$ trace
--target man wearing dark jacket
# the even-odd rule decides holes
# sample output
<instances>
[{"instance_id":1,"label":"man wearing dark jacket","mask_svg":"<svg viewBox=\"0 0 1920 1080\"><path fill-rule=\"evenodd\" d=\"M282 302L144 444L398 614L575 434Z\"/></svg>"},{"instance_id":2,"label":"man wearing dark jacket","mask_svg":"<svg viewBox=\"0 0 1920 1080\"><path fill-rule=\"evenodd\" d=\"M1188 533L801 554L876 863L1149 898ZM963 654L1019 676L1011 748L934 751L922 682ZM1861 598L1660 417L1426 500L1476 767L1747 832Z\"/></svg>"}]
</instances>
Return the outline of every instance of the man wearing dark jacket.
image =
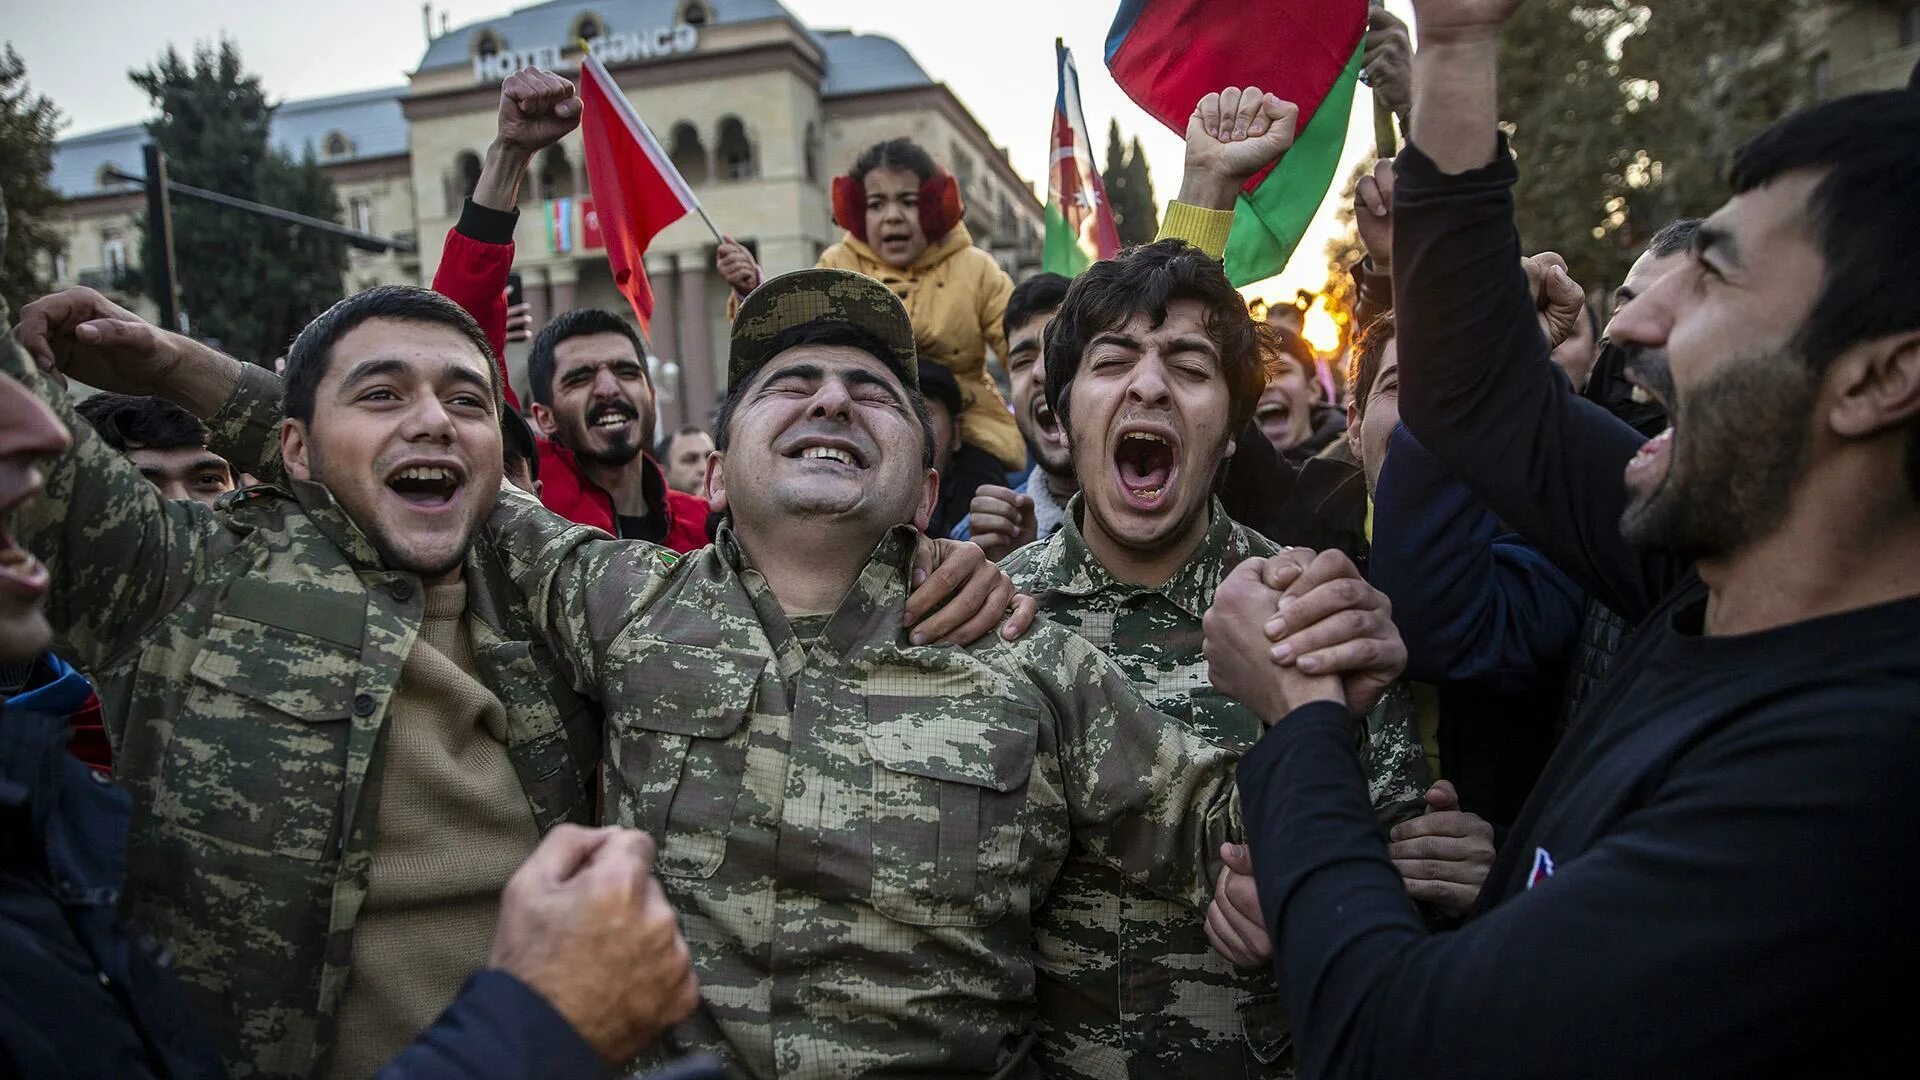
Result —
<instances>
[{"instance_id":1,"label":"man wearing dark jacket","mask_svg":"<svg viewBox=\"0 0 1920 1080\"><path fill-rule=\"evenodd\" d=\"M1242 764L1242 789L1261 903L1276 944L1306 1076L1596 1076L1906 1075L1905 1007L1920 946L1908 899L1920 885L1920 567L1920 277L1905 247L1920 226L1920 98L1902 90L1838 99L1786 118L1740 149L1729 170L1735 196L1701 226L1686 265L1660 281L1612 328L1634 381L1671 410L1673 426L1651 442L1574 394L1549 359L1520 262L1511 191L1516 171L1494 122L1500 30L1519 0L1418 0L1417 107L1411 145L1396 163L1396 292L1404 356L1402 415L1423 444L1586 588L1639 625L1552 761L1502 849L1474 920L1453 934L1427 935L1368 822L1341 691L1281 666L1277 678L1230 650L1277 600L1240 580L1221 590L1243 610L1220 620L1215 686L1286 716Z\"/></svg>"}]
</instances>

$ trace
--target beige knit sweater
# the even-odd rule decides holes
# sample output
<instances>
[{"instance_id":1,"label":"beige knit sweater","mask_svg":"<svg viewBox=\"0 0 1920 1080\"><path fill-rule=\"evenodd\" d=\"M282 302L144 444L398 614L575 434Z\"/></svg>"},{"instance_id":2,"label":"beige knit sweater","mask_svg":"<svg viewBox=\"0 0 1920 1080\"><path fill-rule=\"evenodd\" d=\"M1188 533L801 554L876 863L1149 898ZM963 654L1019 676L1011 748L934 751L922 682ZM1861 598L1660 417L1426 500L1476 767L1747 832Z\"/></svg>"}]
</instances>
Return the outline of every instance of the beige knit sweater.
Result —
<instances>
[{"instance_id":1,"label":"beige knit sweater","mask_svg":"<svg viewBox=\"0 0 1920 1080\"><path fill-rule=\"evenodd\" d=\"M526 798L506 751L506 718L499 700L477 680L467 628L465 584L458 582L425 589L425 618L418 638L404 664L391 712L368 895L356 925L351 974L340 1010L338 1036L326 1075L364 1079L406 1045L454 999L465 979L487 961L502 887L540 839Z\"/></svg>"}]
</instances>

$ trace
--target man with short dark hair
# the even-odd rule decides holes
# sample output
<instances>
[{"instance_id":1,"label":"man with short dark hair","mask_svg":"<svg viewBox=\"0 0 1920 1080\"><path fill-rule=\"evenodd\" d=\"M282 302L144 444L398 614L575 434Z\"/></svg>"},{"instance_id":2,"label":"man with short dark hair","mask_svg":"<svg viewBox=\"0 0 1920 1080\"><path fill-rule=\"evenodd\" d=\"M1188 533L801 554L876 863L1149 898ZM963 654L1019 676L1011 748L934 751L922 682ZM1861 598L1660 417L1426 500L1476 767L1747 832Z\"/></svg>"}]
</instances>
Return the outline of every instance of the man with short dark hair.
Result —
<instances>
[{"instance_id":1,"label":"man with short dark hair","mask_svg":"<svg viewBox=\"0 0 1920 1080\"><path fill-rule=\"evenodd\" d=\"M546 830L591 817L598 711L560 687L511 609L499 607L500 572L470 550L470 539L497 499L502 468L497 375L485 338L463 310L427 290L389 285L340 302L304 329L288 352L285 424L253 429L256 445L276 435L288 485L255 487L217 509L166 499L88 429L49 467L47 491L15 513L15 529L52 571L47 609L66 648L98 680L118 776L140 805L128 844L129 909L172 950L189 995L233 1067L265 1076L365 1075L429 1024L487 958L500 891ZM41 359L92 385L133 388L207 350L142 322L87 289L37 300L22 311L20 339ZM278 415L278 382L265 368L243 367L241 401L270 391ZM64 412L64 398L9 354L11 371ZM239 415L228 412L210 425L218 437ZM211 416L223 396L198 403Z\"/></svg>"},{"instance_id":2,"label":"man with short dark hair","mask_svg":"<svg viewBox=\"0 0 1920 1080\"><path fill-rule=\"evenodd\" d=\"M668 487L689 495L704 498L706 459L714 448L713 437L703 428L693 423L683 426L660 444L658 458L665 471Z\"/></svg>"},{"instance_id":3,"label":"man with short dark hair","mask_svg":"<svg viewBox=\"0 0 1920 1080\"><path fill-rule=\"evenodd\" d=\"M1241 772L1261 908L1275 940L1304 1066L1315 1076L1902 1076L1911 1072L1907 1002L1920 944L1908 901L1920 882L1920 458L1920 272L1908 250L1920 226L1920 96L1901 90L1834 99L1783 118L1733 154L1730 197L1695 233L1686 261L1637 297L1610 327L1634 383L1669 409L1672 425L1651 441L1574 393L1551 361L1520 259L1511 198L1516 168L1495 121L1499 38L1519 0L1415 0L1421 36L1412 142L1396 163L1396 264L1403 420L1435 456L1591 592L1637 624L1507 836L1471 923L1431 936L1402 898L1355 778L1341 682L1254 661L1280 593L1243 578L1226 587L1207 623L1216 686L1278 721ZM1565 285L1564 268L1547 264L1547 285Z\"/></svg>"},{"instance_id":4,"label":"man with short dark hair","mask_svg":"<svg viewBox=\"0 0 1920 1080\"><path fill-rule=\"evenodd\" d=\"M561 515L577 520L572 510L582 502L611 506L616 535L655 542L683 552L706 544L706 501L670 487L663 470L646 451L653 439L655 395L640 338L628 320L599 309L575 309L550 320L534 338L527 365L533 401L530 414L542 433L543 454L550 459L542 501Z\"/></svg>"},{"instance_id":5,"label":"man with short dark hair","mask_svg":"<svg viewBox=\"0 0 1920 1080\"><path fill-rule=\"evenodd\" d=\"M1060 427L1040 388L1044 377L1043 349L1046 326L1068 290L1070 279L1055 273L1038 273L1021 282L1012 292L1002 321L1009 351L1007 360L1011 408L1035 468L1015 487L987 484L976 490L965 521L956 525L952 536L979 543L991 558L998 560L1024 544L1051 536L1063 520L1065 504L1077 489L1064 430Z\"/></svg>"},{"instance_id":6,"label":"man with short dark hair","mask_svg":"<svg viewBox=\"0 0 1920 1080\"><path fill-rule=\"evenodd\" d=\"M1214 491L1266 383L1261 334L1217 260L1180 240L1162 240L1095 263L1080 274L1055 314L1047 343L1044 382L1048 400L1069 433L1078 488L1055 535L1011 554L1003 564L1019 588L1032 594L1048 618L1077 631L1112 658L1171 726L1237 752L1256 743L1262 727L1247 709L1212 692L1206 683L1199 622L1220 579L1244 560L1275 554L1276 546L1231 518ZM1049 1075L1094 1078L1140 1075L1291 1076L1290 1037L1271 975L1259 965L1242 972L1212 950L1194 912L1138 886L1099 859L1070 858L1036 923L1040 1045L1036 1054ZM1403 731L1372 731L1377 802L1393 820L1410 813L1425 787L1414 738Z\"/></svg>"},{"instance_id":7,"label":"man with short dark hair","mask_svg":"<svg viewBox=\"0 0 1920 1080\"><path fill-rule=\"evenodd\" d=\"M74 410L95 429L109 446L122 452L168 499L192 499L210 506L222 495L236 487L234 473L227 461L207 449L208 434L206 426L179 405L158 397L99 393L80 401Z\"/></svg>"}]
</instances>

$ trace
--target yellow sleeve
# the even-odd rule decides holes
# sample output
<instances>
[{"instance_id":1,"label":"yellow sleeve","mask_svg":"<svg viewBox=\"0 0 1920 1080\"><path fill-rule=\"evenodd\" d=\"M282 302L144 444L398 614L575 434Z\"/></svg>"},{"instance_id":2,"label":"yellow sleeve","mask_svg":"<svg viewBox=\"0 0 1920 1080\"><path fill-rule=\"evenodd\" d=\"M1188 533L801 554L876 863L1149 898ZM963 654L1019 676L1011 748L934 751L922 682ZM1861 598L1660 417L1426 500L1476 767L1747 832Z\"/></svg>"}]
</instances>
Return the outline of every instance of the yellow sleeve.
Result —
<instances>
[{"instance_id":1,"label":"yellow sleeve","mask_svg":"<svg viewBox=\"0 0 1920 1080\"><path fill-rule=\"evenodd\" d=\"M1007 365L1007 343L1003 323L1007 305L1013 289L1013 281L989 255L984 261L982 280L977 293L979 300L978 314L983 341L1004 370Z\"/></svg>"},{"instance_id":2,"label":"yellow sleeve","mask_svg":"<svg viewBox=\"0 0 1920 1080\"><path fill-rule=\"evenodd\" d=\"M1156 240L1175 239L1183 240L1204 251L1215 259L1223 259L1228 237L1234 217L1234 212L1211 209L1187 204L1174 200L1169 203Z\"/></svg>"}]
</instances>

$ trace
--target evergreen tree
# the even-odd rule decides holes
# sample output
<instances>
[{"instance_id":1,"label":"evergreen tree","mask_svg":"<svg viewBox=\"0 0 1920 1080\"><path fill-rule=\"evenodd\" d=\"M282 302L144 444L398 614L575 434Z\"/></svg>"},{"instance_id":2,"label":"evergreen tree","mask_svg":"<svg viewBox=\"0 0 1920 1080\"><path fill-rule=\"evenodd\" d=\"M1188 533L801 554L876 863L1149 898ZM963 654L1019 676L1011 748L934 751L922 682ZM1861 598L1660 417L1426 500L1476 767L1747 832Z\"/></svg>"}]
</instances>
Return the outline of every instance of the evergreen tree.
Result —
<instances>
[{"instance_id":1,"label":"evergreen tree","mask_svg":"<svg viewBox=\"0 0 1920 1080\"><path fill-rule=\"evenodd\" d=\"M47 272L53 258L64 251L64 243L50 223L62 200L49 183L55 137L65 120L48 98L33 93L27 82L24 65L10 44L0 54L0 198L7 215L4 256L0 261L0 298L13 310L47 292L50 285Z\"/></svg>"},{"instance_id":2,"label":"evergreen tree","mask_svg":"<svg viewBox=\"0 0 1920 1080\"><path fill-rule=\"evenodd\" d=\"M196 334L213 338L237 356L263 363L278 357L305 323L341 297L347 250L342 240L238 210L185 198L172 201L175 258L181 305ZM189 63L170 47L153 67L130 73L131 80L151 98L158 114L146 129L167 155L169 179L324 219L339 220L341 210L331 184L310 155L297 164L270 148L268 130L273 111L257 76L246 73L234 43L223 39L217 47L200 44ZM143 226L142 267L157 265L155 237Z\"/></svg>"},{"instance_id":3,"label":"evergreen tree","mask_svg":"<svg viewBox=\"0 0 1920 1080\"><path fill-rule=\"evenodd\" d=\"M1127 163L1129 196L1133 204L1130 208L1133 216L1128 232L1122 232L1122 243L1129 244L1152 242L1159 230L1157 205L1147 159L1137 134L1131 141Z\"/></svg>"},{"instance_id":4,"label":"evergreen tree","mask_svg":"<svg viewBox=\"0 0 1920 1080\"><path fill-rule=\"evenodd\" d=\"M1502 124L1519 169L1515 212L1524 251L1556 250L1566 258L1573 278L1595 295L1614 289L1654 233L1673 218L1708 214L1725 199L1724 172L1737 145L1804 99L1810 89L1799 38L1805 15L1819 0L1706 0L1656 5L1635 0L1530 0L1515 14L1503 36L1500 81ZM1345 275L1344 260L1359 250L1349 227L1329 245L1329 274Z\"/></svg>"},{"instance_id":5,"label":"evergreen tree","mask_svg":"<svg viewBox=\"0 0 1920 1080\"><path fill-rule=\"evenodd\" d=\"M1157 209L1145 158L1137 137L1133 141L1130 155L1116 121L1111 121L1102 178L1122 247L1151 242L1158 231Z\"/></svg>"}]
</instances>

